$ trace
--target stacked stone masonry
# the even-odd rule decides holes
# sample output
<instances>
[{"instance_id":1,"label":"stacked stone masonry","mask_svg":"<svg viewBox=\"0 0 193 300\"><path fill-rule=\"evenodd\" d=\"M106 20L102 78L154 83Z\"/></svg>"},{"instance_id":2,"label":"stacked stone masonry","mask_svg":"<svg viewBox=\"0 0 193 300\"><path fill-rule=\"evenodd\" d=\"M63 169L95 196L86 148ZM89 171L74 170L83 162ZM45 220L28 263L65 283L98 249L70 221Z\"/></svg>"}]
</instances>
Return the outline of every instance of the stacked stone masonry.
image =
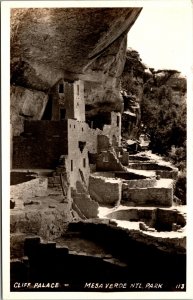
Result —
<instances>
[{"instance_id":1,"label":"stacked stone masonry","mask_svg":"<svg viewBox=\"0 0 193 300\"><path fill-rule=\"evenodd\" d=\"M13 137L13 168L24 168L28 169L30 168L34 169L39 168L50 169L55 168L59 159L61 155L68 153L67 132L67 127L66 122L40 121L29 121L25 123L26 133L24 130L24 136Z\"/></svg>"},{"instance_id":2,"label":"stacked stone masonry","mask_svg":"<svg viewBox=\"0 0 193 300\"><path fill-rule=\"evenodd\" d=\"M82 182L78 181L76 183L76 189L72 188L71 194L75 208L77 207L81 214L82 215L86 218L93 218L97 217L98 213L98 207L99 207L98 203L92 200L90 196L90 194L87 190L87 189Z\"/></svg>"},{"instance_id":3,"label":"stacked stone masonry","mask_svg":"<svg viewBox=\"0 0 193 300\"><path fill-rule=\"evenodd\" d=\"M132 206L164 206L168 207L172 206L173 200L173 181L172 183L170 179L168 179L169 183L168 182L167 187L156 187L142 188L129 188L125 185L123 185L122 196L122 200L125 205Z\"/></svg>"},{"instance_id":4,"label":"stacked stone masonry","mask_svg":"<svg viewBox=\"0 0 193 300\"><path fill-rule=\"evenodd\" d=\"M144 170L155 170L156 174L156 175L160 175L161 178L170 178L176 180L178 175L178 169L170 166L160 165L162 164L148 162L146 163L142 162L134 163L133 162L129 164L129 167L133 169Z\"/></svg>"},{"instance_id":5,"label":"stacked stone masonry","mask_svg":"<svg viewBox=\"0 0 193 300\"><path fill-rule=\"evenodd\" d=\"M121 193L122 183L120 179L110 178L106 178L102 176L96 175L90 175L89 182L89 192L92 198L97 202L101 204L114 205L116 206L120 204L121 200Z\"/></svg>"}]
</instances>

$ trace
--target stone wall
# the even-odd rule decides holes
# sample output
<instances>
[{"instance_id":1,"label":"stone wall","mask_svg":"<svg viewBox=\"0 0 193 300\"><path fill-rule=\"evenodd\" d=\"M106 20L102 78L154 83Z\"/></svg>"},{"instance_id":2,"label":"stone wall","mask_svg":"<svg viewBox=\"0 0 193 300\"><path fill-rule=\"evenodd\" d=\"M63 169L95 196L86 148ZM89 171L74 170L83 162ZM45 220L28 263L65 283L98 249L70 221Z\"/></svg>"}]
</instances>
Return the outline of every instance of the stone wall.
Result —
<instances>
[{"instance_id":1,"label":"stone wall","mask_svg":"<svg viewBox=\"0 0 193 300\"><path fill-rule=\"evenodd\" d=\"M74 91L74 114L73 118L77 119L79 121L85 122L85 107L84 90L84 82L80 80L77 81L75 81L73 85Z\"/></svg>"},{"instance_id":2,"label":"stone wall","mask_svg":"<svg viewBox=\"0 0 193 300\"><path fill-rule=\"evenodd\" d=\"M88 154L87 132L87 126L88 126L85 122L69 119L68 122L68 154L66 162L67 171L70 175L70 181L71 187L75 187L76 185L77 180L80 180L82 175L84 180L86 185L88 184L88 179L90 171L89 167ZM83 149L81 150L79 142L84 143Z\"/></svg>"},{"instance_id":3,"label":"stone wall","mask_svg":"<svg viewBox=\"0 0 193 300\"><path fill-rule=\"evenodd\" d=\"M129 180L124 180L123 182L122 189L123 193L129 188L146 188L153 187L155 185L156 179L154 178L149 178L145 179Z\"/></svg>"},{"instance_id":4,"label":"stone wall","mask_svg":"<svg viewBox=\"0 0 193 300\"><path fill-rule=\"evenodd\" d=\"M60 108L64 108L66 110L66 114L65 119L74 117L74 102L73 83L71 82L67 82L63 80L65 79L61 79L53 86L50 92L50 95L52 103L52 120L59 120L60 118ZM60 89L60 85L62 85L62 92Z\"/></svg>"},{"instance_id":5,"label":"stone wall","mask_svg":"<svg viewBox=\"0 0 193 300\"><path fill-rule=\"evenodd\" d=\"M67 130L66 123L62 121L63 122L43 121L33 121L29 122L26 122L26 136L13 137L13 157L12 168L41 168L50 169L55 168L61 155L68 154Z\"/></svg>"},{"instance_id":6,"label":"stone wall","mask_svg":"<svg viewBox=\"0 0 193 300\"><path fill-rule=\"evenodd\" d=\"M87 190L84 186L84 185L81 181L77 181L76 184L76 189L72 188L71 197L72 195L73 203L73 209L78 213L81 218L96 218L98 214L98 207L99 207L98 203L92 200Z\"/></svg>"},{"instance_id":7,"label":"stone wall","mask_svg":"<svg viewBox=\"0 0 193 300\"><path fill-rule=\"evenodd\" d=\"M58 203L57 206L55 205L48 207L40 208L39 205L34 205L37 207L24 210L17 211L11 210L10 223L10 233L24 233L30 235L36 234L47 240L52 240L57 237L61 236L61 235L65 230L69 222L73 219L70 212L71 202L68 206L70 207L64 207L64 203Z\"/></svg>"},{"instance_id":8,"label":"stone wall","mask_svg":"<svg viewBox=\"0 0 193 300\"><path fill-rule=\"evenodd\" d=\"M55 137L60 137L64 138L66 137L67 129L67 122L65 121L56 121L42 120L40 121L25 121L24 124L24 135L26 136L30 136L28 135L34 136L38 138L43 138L41 139L48 137L48 138Z\"/></svg>"},{"instance_id":9,"label":"stone wall","mask_svg":"<svg viewBox=\"0 0 193 300\"><path fill-rule=\"evenodd\" d=\"M46 195L47 191L48 183L48 179L44 177L38 177L40 178L36 178L29 181L14 185L10 186L10 198L15 200L20 199L24 199L32 197L41 196L42 196Z\"/></svg>"},{"instance_id":10,"label":"stone wall","mask_svg":"<svg viewBox=\"0 0 193 300\"><path fill-rule=\"evenodd\" d=\"M120 156L118 153L118 156L120 160L120 161L123 165L128 167L129 163L129 153L125 151L121 151L123 152L120 152Z\"/></svg>"},{"instance_id":11,"label":"stone wall","mask_svg":"<svg viewBox=\"0 0 193 300\"><path fill-rule=\"evenodd\" d=\"M110 138L111 143L115 146L114 142L116 141L116 145L119 146L120 146L121 142L121 113L111 112L111 125L104 125L103 132L103 134L109 136Z\"/></svg>"},{"instance_id":12,"label":"stone wall","mask_svg":"<svg viewBox=\"0 0 193 300\"><path fill-rule=\"evenodd\" d=\"M65 109L65 119L76 119L80 121L85 121L85 110L84 89L84 82L80 80L76 81L65 81L64 79L60 79L52 88L50 92L50 95L52 103L52 120L59 120L61 119L60 114L60 109Z\"/></svg>"},{"instance_id":13,"label":"stone wall","mask_svg":"<svg viewBox=\"0 0 193 300\"><path fill-rule=\"evenodd\" d=\"M156 175L158 175L162 178L166 178L170 179L177 180L178 176L178 170L177 168L173 168L171 171L163 170L156 170Z\"/></svg>"},{"instance_id":14,"label":"stone wall","mask_svg":"<svg viewBox=\"0 0 193 300\"><path fill-rule=\"evenodd\" d=\"M176 180L178 176L178 169L173 167L159 164L155 163L143 162L137 163L131 163L130 162L129 167L133 169L144 170L154 170L156 171L156 175L160 175L161 178L170 178Z\"/></svg>"},{"instance_id":15,"label":"stone wall","mask_svg":"<svg viewBox=\"0 0 193 300\"><path fill-rule=\"evenodd\" d=\"M168 207L172 206L173 200L173 186L171 185L167 187L159 187L141 188L129 188L124 185L123 188L122 198L124 205L133 206L164 206Z\"/></svg>"},{"instance_id":16,"label":"stone wall","mask_svg":"<svg viewBox=\"0 0 193 300\"><path fill-rule=\"evenodd\" d=\"M96 168L97 171L125 171L124 167L119 160L116 153L114 149L112 149L108 151L104 151L97 155Z\"/></svg>"},{"instance_id":17,"label":"stone wall","mask_svg":"<svg viewBox=\"0 0 193 300\"><path fill-rule=\"evenodd\" d=\"M158 207L157 211L157 215L155 227L156 227L158 231L161 228L170 228L168 229L172 230L172 224L175 223L183 227L186 225L186 221L184 215L180 213L176 210L160 209Z\"/></svg>"},{"instance_id":18,"label":"stone wall","mask_svg":"<svg viewBox=\"0 0 193 300\"><path fill-rule=\"evenodd\" d=\"M119 205L121 200L121 191L122 183L120 179L109 178L101 177L103 176L90 175L89 180L89 192L92 198L99 203L102 204Z\"/></svg>"},{"instance_id":19,"label":"stone wall","mask_svg":"<svg viewBox=\"0 0 193 300\"><path fill-rule=\"evenodd\" d=\"M131 265L132 263L131 256L127 254L132 252L132 242L137 243L139 248L135 248L134 252L141 261L142 264L147 263L146 268L142 270L147 277L147 268L150 267L149 260L147 261L144 260L144 255L151 254L150 253L152 250L152 257L150 255L150 259L155 259L155 265L151 263L151 267L153 266L157 268L157 264L159 263L158 257L155 257L157 251L161 250L165 254L169 253L173 254L168 257L168 262L169 264L176 254L186 254L186 238L184 233L178 233L170 235L160 234L156 232L150 232L139 230L132 229L122 228L112 221L107 219L106 222L95 222L95 220L90 220L87 222L79 222L70 224L70 228L76 232L79 231L81 232L82 236L86 236L89 240L96 240L104 245L108 245L109 248L117 254L120 253L121 260L127 260ZM174 258L174 266L178 268L178 266ZM150 217L151 213L152 212L148 211L147 213ZM145 246L149 247L145 250L143 247ZM134 259L134 264L136 268L136 262ZM169 268L168 272L172 270Z\"/></svg>"},{"instance_id":20,"label":"stone wall","mask_svg":"<svg viewBox=\"0 0 193 300\"><path fill-rule=\"evenodd\" d=\"M97 151L99 155L101 152L111 150L112 144L110 142L110 138L107 136L103 134L104 135L98 135L97 138Z\"/></svg>"}]
</instances>

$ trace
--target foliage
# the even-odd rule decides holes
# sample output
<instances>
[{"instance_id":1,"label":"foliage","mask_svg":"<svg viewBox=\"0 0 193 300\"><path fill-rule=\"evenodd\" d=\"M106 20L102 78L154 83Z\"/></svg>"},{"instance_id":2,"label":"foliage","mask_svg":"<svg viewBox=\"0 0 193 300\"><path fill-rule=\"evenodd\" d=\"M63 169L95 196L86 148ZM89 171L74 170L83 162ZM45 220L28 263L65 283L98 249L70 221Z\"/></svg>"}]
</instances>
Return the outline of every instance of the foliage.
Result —
<instances>
[{"instance_id":1,"label":"foliage","mask_svg":"<svg viewBox=\"0 0 193 300\"><path fill-rule=\"evenodd\" d=\"M162 85L158 87L154 85L146 84L144 88L144 95L141 107L143 128L149 134L151 142L150 143L150 149L154 152L162 155L180 170L178 178L175 185L175 196L180 200L182 204L186 204L186 104L184 100L183 94L175 95L170 87L166 85Z\"/></svg>"},{"instance_id":2,"label":"foliage","mask_svg":"<svg viewBox=\"0 0 193 300\"><path fill-rule=\"evenodd\" d=\"M165 85L158 87L145 86L145 91L141 107L142 115L142 122L146 133L149 134L151 140L150 147L152 150L152 152L164 155L169 155L173 146L175 149L180 148L181 154L179 154L183 156L181 148L184 148L186 143L186 106L185 102L179 101L179 98L173 97L171 88ZM173 157L174 160L174 154Z\"/></svg>"},{"instance_id":3,"label":"foliage","mask_svg":"<svg viewBox=\"0 0 193 300\"><path fill-rule=\"evenodd\" d=\"M186 173L184 170L182 173L181 171L176 182L175 189L175 196L180 199L181 203L181 204L185 205L186 203Z\"/></svg>"}]
</instances>

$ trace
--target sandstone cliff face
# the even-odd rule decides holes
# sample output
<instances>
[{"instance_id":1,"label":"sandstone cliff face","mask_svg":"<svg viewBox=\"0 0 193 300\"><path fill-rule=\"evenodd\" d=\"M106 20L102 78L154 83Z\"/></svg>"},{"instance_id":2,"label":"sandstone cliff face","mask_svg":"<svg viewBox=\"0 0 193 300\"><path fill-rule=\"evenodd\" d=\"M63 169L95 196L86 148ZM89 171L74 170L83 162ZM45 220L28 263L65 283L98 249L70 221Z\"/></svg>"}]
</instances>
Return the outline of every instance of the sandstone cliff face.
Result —
<instances>
[{"instance_id":1,"label":"sandstone cliff face","mask_svg":"<svg viewBox=\"0 0 193 300\"><path fill-rule=\"evenodd\" d=\"M121 77L121 87L125 105L124 112L122 116L122 125L123 123L122 133L125 138L136 139L139 137L140 129L141 107L144 97L151 99L157 95L161 97L163 93L170 92L171 101L179 103L184 103L186 100L186 78L179 72L175 70L157 70L157 71L152 68L148 68L142 61L138 52L130 48L126 52L126 61L125 65L124 70Z\"/></svg>"},{"instance_id":2,"label":"sandstone cliff face","mask_svg":"<svg viewBox=\"0 0 193 300\"><path fill-rule=\"evenodd\" d=\"M11 14L11 84L21 86L28 89L45 92L47 94L57 81L63 78L67 80L73 80L80 79L99 83L96 89L94 84L90 93L86 92L86 102L91 105L97 106L97 102L108 102L108 111L121 110L121 103L122 99L119 94L119 79L123 70L125 61L126 45L127 33L133 25L142 8L39 8L29 9L12 9Z\"/></svg>"},{"instance_id":3,"label":"sandstone cliff face","mask_svg":"<svg viewBox=\"0 0 193 300\"><path fill-rule=\"evenodd\" d=\"M126 61L123 73L121 79L121 87L123 96L124 104L124 112L122 115L122 136L126 139L137 139L139 134L140 121L141 117L140 103L142 102L143 94L143 90L144 82L153 76L151 72L147 67L142 61L138 52L130 48L126 52Z\"/></svg>"},{"instance_id":4,"label":"sandstone cliff face","mask_svg":"<svg viewBox=\"0 0 193 300\"><path fill-rule=\"evenodd\" d=\"M40 120L42 116L46 106L48 99L48 95L43 92L28 89L18 86L11 86L10 96L11 102L11 108L10 106L11 114L12 134L15 136L19 135L23 130L24 119L25 120L33 119L37 120Z\"/></svg>"}]
</instances>

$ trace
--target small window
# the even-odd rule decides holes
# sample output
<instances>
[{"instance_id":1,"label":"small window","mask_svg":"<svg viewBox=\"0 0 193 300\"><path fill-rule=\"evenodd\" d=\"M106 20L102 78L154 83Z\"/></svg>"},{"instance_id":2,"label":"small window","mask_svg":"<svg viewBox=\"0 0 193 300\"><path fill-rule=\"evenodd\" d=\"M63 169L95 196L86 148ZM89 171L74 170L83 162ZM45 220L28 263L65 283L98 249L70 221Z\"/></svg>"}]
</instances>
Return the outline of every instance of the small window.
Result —
<instances>
[{"instance_id":1,"label":"small window","mask_svg":"<svg viewBox=\"0 0 193 300\"><path fill-rule=\"evenodd\" d=\"M66 109L60 109L60 120L65 120L66 113Z\"/></svg>"},{"instance_id":2,"label":"small window","mask_svg":"<svg viewBox=\"0 0 193 300\"><path fill-rule=\"evenodd\" d=\"M117 118L117 127L119 127L119 120L120 120L118 115Z\"/></svg>"},{"instance_id":3,"label":"small window","mask_svg":"<svg viewBox=\"0 0 193 300\"><path fill-rule=\"evenodd\" d=\"M79 95L79 85L77 85L77 95Z\"/></svg>"},{"instance_id":4,"label":"small window","mask_svg":"<svg viewBox=\"0 0 193 300\"><path fill-rule=\"evenodd\" d=\"M79 102L77 102L77 107L79 107Z\"/></svg>"},{"instance_id":5,"label":"small window","mask_svg":"<svg viewBox=\"0 0 193 300\"><path fill-rule=\"evenodd\" d=\"M75 129L75 124L74 127Z\"/></svg>"},{"instance_id":6,"label":"small window","mask_svg":"<svg viewBox=\"0 0 193 300\"><path fill-rule=\"evenodd\" d=\"M85 169L86 165L86 160L87 159L83 158L83 166Z\"/></svg>"},{"instance_id":7,"label":"small window","mask_svg":"<svg viewBox=\"0 0 193 300\"><path fill-rule=\"evenodd\" d=\"M71 171L73 171L73 160L71 160Z\"/></svg>"},{"instance_id":8,"label":"small window","mask_svg":"<svg viewBox=\"0 0 193 300\"><path fill-rule=\"evenodd\" d=\"M82 126L82 128L82 133L84 130Z\"/></svg>"},{"instance_id":9,"label":"small window","mask_svg":"<svg viewBox=\"0 0 193 300\"><path fill-rule=\"evenodd\" d=\"M103 162L109 162L108 156L106 154L103 158Z\"/></svg>"},{"instance_id":10,"label":"small window","mask_svg":"<svg viewBox=\"0 0 193 300\"><path fill-rule=\"evenodd\" d=\"M59 93L64 93L64 87L63 83L61 84L59 84Z\"/></svg>"}]
</instances>

